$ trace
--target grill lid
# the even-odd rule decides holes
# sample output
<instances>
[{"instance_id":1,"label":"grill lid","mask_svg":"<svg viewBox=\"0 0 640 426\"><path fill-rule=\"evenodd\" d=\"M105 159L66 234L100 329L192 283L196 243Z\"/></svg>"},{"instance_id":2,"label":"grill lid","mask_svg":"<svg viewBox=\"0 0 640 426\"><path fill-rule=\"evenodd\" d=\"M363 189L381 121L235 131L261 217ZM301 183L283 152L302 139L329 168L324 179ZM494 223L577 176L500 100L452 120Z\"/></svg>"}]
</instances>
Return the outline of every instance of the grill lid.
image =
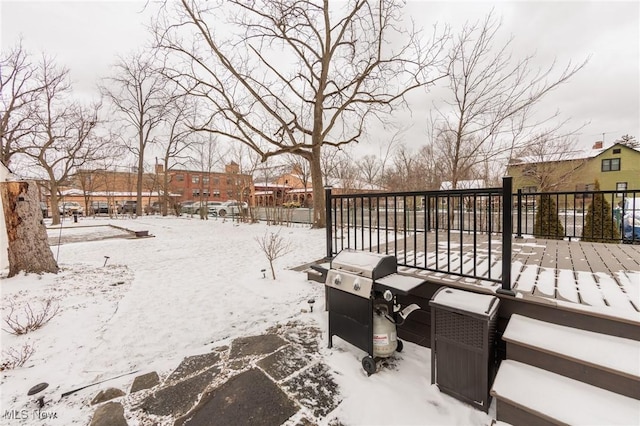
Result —
<instances>
[{"instance_id":1,"label":"grill lid","mask_svg":"<svg viewBox=\"0 0 640 426\"><path fill-rule=\"evenodd\" d=\"M344 249L334 257L331 263L331 268L340 270L365 277L376 280L397 271L397 261L395 256L368 252L358 251L350 249Z\"/></svg>"}]
</instances>

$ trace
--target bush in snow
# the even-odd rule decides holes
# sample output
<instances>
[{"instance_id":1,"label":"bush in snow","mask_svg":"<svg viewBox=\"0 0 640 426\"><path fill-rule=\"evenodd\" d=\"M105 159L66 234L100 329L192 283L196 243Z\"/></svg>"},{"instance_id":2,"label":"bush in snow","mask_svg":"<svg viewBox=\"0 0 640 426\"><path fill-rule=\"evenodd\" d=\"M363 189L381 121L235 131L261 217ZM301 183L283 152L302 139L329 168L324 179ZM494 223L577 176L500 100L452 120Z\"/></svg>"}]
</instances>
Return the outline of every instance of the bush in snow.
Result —
<instances>
[{"instance_id":1,"label":"bush in snow","mask_svg":"<svg viewBox=\"0 0 640 426\"><path fill-rule=\"evenodd\" d=\"M0 371L8 370L23 366L29 359L35 351L34 347L29 344L25 344L19 351L13 348L9 348L8 350L2 352L2 360L0 364Z\"/></svg>"},{"instance_id":2,"label":"bush in snow","mask_svg":"<svg viewBox=\"0 0 640 426\"><path fill-rule=\"evenodd\" d=\"M564 238L565 232L559 218L555 200L551 195L543 194L541 196L539 205L535 216L534 229L534 235L541 238L562 240Z\"/></svg>"},{"instance_id":3,"label":"bush in snow","mask_svg":"<svg viewBox=\"0 0 640 426\"><path fill-rule=\"evenodd\" d=\"M40 309L35 311L28 302L21 312L16 309L15 305L12 301L9 306L9 314L4 319L5 324L9 327L8 333L16 335L21 335L39 329L47 323L59 313L59 305L54 303L53 298L47 298L41 305Z\"/></svg>"},{"instance_id":4,"label":"bush in snow","mask_svg":"<svg viewBox=\"0 0 640 426\"><path fill-rule=\"evenodd\" d=\"M276 279L273 263L275 259L283 256L291 251L290 242L285 240L277 233L270 232L265 234L263 237L255 237L256 240L269 261L273 279Z\"/></svg>"},{"instance_id":5,"label":"bush in snow","mask_svg":"<svg viewBox=\"0 0 640 426\"><path fill-rule=\"evenodd\" d=\"M602 193L598 193L600 185L596 179L595 186L595 192L593 195L593 200L588 209L582 234L581 241L596 242L608 242L620 239L620 234L617 227L614 223L611 206Z\"/></svg>"}]
</instances>

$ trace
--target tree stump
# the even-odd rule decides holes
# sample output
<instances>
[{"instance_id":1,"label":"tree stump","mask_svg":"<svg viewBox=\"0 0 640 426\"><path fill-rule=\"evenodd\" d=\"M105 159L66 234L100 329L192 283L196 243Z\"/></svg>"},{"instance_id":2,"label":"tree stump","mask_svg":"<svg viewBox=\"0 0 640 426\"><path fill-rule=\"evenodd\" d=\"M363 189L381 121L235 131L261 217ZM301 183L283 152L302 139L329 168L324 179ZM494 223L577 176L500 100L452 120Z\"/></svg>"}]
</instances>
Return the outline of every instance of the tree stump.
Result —
<instances>
[{"instance_id":1,"label":"tree stump","mask_svg":"<svg viewBox=\"0 0 640 426\"><path fill-rule=\"evenodd\" d=\"M8 239L8 247L9 273L8 277L12 277L22 271L30 273L57 273L59 269L49 245L47 233L44 224L39 202L37 187L35 182L1 182L0 191L4 213Z\"/></svg>"}]
</instances>

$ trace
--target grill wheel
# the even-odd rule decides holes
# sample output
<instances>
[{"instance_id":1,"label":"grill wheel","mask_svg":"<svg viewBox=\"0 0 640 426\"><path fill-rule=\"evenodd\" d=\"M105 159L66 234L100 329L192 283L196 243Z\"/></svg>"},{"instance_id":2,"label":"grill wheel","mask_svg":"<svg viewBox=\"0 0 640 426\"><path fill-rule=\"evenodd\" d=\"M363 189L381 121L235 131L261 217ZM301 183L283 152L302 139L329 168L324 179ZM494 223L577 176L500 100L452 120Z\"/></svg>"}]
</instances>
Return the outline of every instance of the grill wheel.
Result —
<instances>
[{"instance_id":1,"label":"grill wheel","mask_svg":"<svg viewBox=\"0 0 640 426\"><path fill-rule=\"evenodd\" d=\"M367 356L362 359L362 366L365 371L367 374L369 376L375 373L377 369L377 365L373 357L369 356Z\"/></svg>"}]
</instances>

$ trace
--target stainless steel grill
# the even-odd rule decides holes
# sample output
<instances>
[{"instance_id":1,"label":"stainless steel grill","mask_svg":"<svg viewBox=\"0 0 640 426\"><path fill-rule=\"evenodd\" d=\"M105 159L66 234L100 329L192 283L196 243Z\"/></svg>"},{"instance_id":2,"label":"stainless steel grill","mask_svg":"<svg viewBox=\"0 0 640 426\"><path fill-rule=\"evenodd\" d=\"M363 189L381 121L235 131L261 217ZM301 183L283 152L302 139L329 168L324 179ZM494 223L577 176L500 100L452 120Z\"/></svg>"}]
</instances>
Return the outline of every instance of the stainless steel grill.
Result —
<instances>
[{"instance_id":1,"label":"stainless steel grill","mask_svg":"<svg viewBox=\"0 0 640 426\"><path fill-rule=\"evenodd\" d=\"M397 273L397 261L395 256L347 249L337 254L331 263L326 280L329 338L329 349L333 344L333 336L337 336L368 353L367 357L363 358L362 364L368 374L375 372L377 366L374 348L374 313L380 316L379 310L386 306L387 318L395 323L400 307L396 303L396 295L408 295L412 290L425 282L421 279L403 275ZM398 339L396 351L401 351L403 344ZM404 319L408 313L399 313ZM397 339L394 331L393 340Z\"/></svg>"}]
</instances>

